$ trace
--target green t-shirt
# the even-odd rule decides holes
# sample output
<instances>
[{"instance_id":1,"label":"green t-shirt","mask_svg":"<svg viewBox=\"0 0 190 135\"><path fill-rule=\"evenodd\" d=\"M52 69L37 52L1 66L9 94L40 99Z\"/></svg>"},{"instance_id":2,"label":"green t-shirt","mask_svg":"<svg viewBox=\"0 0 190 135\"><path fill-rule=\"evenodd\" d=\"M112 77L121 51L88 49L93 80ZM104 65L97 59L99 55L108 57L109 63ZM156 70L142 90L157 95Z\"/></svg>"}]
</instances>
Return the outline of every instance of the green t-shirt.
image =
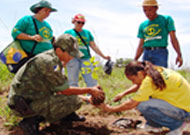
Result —
<instances>
[{"instance_id":1,"label":"green t-shirt","mask_svg":"<svg viewBox=\"0 0 190 135\"><path fill-rule=\"evenodd\" d=\"M156 18L153 20L152 21L148 20L145 21L140 25L137 37L140 38L144 39L144 43L143 47L167 47L168 43L168 33L171 31L175 31L175 28L173 19L169 16L158 15L157 18Z\"/></svg>"},{"instance_id":2,"label":"green t-shirt","mask_svg":"<svg viewBox=\"0 0 190 135\"><path fill-rule=\"evenodd\" d=\"M39 20L35 19L40 36L43 38L43 41L37 43L36 47L33 53L34 54L38 54L45 51L53 48L53 47L51 42L53 37L53 33L51 28L49 24L45 21L41 22ZM14 40L15 40L18 35L22 33L24 33L30 35L35 35L36 33L36 31L34 23L32 19L32 16L25 16L19 20L14 27L12 31L12 36ZM35 41L29 40L18 40L20 41L23 48L23 49L29 53L31 52L32 48L34 45Z\"/></svg>"},{"instance_id":3,"label":"green t-shirt","mask_svg":"<svg viewBox=\"0 0 190 135\"><path fill-rule=\"evenodd\" d=\"M75 29L72 29L68 30L63 33L68 34L69 34L75 37L77 40L79 46L79 50L84 54L83 58L82 56L81 59L89 59L90 57L90 55L88 51L90 44L91 41L94 41L94 37L92 36L91 32L85 29L84 29L80 32L79 33L84 40L87 46L87 47L85 45L77 34L74 30ZM88 49L86 48L88 47Z\"/></svg>"}]
</instances>

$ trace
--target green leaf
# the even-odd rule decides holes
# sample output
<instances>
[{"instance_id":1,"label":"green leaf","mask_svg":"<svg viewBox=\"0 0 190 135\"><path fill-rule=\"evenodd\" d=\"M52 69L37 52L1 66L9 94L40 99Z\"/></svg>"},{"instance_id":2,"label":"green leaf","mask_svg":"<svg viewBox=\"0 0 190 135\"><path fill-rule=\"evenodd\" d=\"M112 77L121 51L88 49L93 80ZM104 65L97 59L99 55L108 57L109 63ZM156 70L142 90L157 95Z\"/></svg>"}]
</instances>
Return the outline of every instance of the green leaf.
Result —
<instances>
[{"instance_id":1,"label":"green leaf","mask_svg":"<svg viewBox=\"0 0 190 135\"><path fill-rule=\"evenodd\" d=\"M89 66L91 63L87 61L86 61L82 63L86 66Z\"/></svg>"},{"instance_id":2,"label":"green leaf","mask_svg":"<svg viewBox=\"0 0 190 135\"><path fill-rule=\"evenodd\" d=\"M93 63L94 63L95 59L94 55L93 57L90 58L90 62Z\"/></svg>"},{"instance_id":3,"label":"green leaf","mask_svg":"<svg viewBox=\"0 0 190 135\"><path fill-rule=\"evenodd\" d=\"M99 62L100 61L95 61L93 64L93 66L96 66Z\"/></svg>"},{"instance_id":4,"label":"green leaf","mask_svg":"<svg viewBox=\"0 0 190 135\"><path fill-rule=\"evenodd\" d=\"M93 72L92 74L92 78L96 80L98 79L98 74L97 76L96 72Z\"/></svg>"}]
</instances>

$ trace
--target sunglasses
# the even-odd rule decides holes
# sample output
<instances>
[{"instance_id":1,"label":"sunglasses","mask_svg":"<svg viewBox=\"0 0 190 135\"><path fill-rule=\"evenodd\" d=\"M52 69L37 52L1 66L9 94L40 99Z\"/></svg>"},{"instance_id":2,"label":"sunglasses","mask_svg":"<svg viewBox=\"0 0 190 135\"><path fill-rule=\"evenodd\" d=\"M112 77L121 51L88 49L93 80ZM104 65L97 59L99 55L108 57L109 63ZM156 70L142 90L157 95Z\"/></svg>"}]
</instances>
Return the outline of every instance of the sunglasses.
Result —
<instances>
[{"instance_id":1,"label":"sunglasses","mask_svg":"<svg viewBox=\"0 0 190 135\"><path fill-rule=\"evenodd\" d=\"M78 24L85 24L85 22L83 22L77 21Z\"/></svg>"}]
</instances>

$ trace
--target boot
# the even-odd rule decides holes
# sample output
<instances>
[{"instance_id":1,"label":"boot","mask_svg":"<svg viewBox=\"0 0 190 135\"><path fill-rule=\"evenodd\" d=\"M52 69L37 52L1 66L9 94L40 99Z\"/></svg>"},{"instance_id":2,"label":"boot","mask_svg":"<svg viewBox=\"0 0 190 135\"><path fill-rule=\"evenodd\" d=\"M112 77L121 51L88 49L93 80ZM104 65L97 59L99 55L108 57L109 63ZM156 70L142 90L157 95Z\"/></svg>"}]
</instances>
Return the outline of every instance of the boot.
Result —
<instances>
[{"instance_id":1,"label":"boot","mask_svg":"<svg viewBox=\"0 0 190 135\"><path fill-rule=\"evenodd\" d=\"M42 133L39 131L39 123L45 120L44 119L44 118L40 116L34 116L36 117L24 118L19 124L20 128L23 130L26 135L38 135Z\"/></svg>"},{"instance_id":2,"label":"boot","mask_svg":"<svg viewBox=\"0 0 190 135\"><path fill-rule=\"evenodd\" d=\"M86 118L82 116L77 115L74 111L73 113L72 113L61 119L61 122L72 121L81 121L81 122L86 120Z\"/></svg>"}]
</instances>

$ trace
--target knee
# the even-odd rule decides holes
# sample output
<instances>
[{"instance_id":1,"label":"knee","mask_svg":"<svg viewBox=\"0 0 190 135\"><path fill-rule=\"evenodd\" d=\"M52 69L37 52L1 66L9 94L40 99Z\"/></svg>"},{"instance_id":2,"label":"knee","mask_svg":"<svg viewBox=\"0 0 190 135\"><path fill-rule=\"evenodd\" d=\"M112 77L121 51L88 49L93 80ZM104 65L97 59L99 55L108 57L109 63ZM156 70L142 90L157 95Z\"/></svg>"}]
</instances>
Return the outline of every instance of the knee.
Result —
<instances>
[{"instance_id":1,"label":"knee","mask_svg":"<svg viewBox=\"0 0 190 135\"><path fill-rule=\"evenodd\" d=\"M148 107L148 104L145 102L141 102L137 107L137 108L140 112L144 114L145 113L147 113L149 105Z\"/></svg>"}]
</instances>

